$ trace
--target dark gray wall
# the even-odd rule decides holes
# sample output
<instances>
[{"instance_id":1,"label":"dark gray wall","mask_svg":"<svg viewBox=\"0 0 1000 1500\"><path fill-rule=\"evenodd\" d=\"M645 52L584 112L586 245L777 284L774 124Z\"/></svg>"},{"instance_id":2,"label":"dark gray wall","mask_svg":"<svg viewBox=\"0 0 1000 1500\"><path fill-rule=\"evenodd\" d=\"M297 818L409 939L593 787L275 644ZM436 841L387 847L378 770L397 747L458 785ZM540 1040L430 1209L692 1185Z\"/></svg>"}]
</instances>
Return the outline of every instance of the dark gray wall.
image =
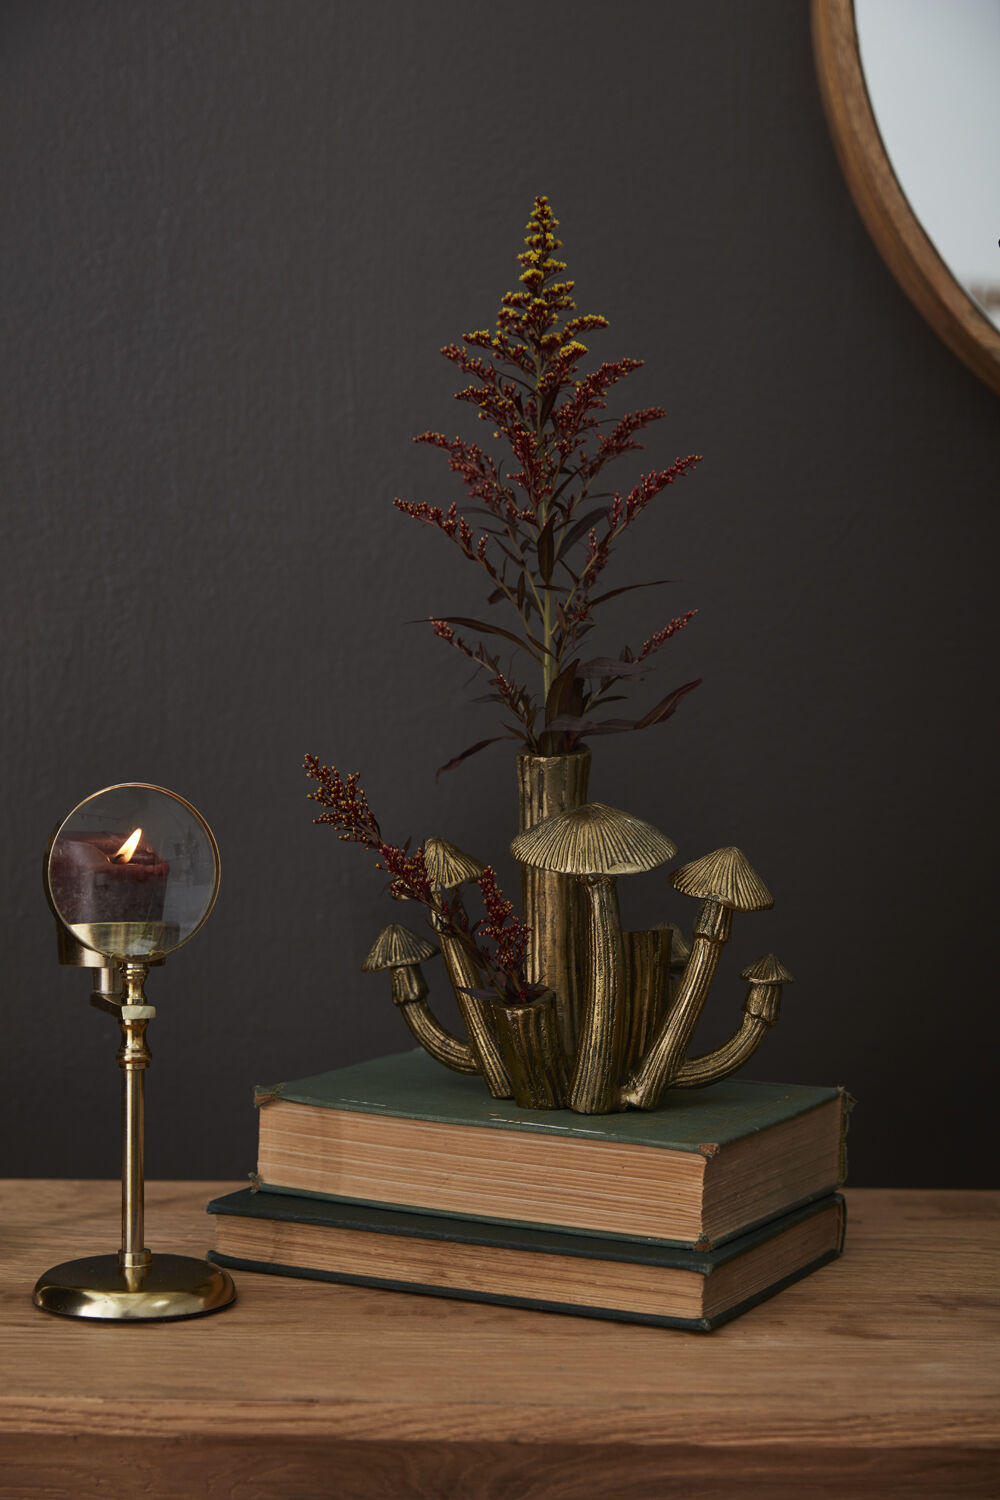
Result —
<instances>
[{"instance_id":1,"label":"dark gray wall","mask_svg":"<svg viewBox=\"0 0 1000 1500\"><path fill-rule=\"evenodd\" d=\"M312 825L299 765L306 748L362 773L388 833L440 832L511 871L513 772L502 746L435 784L439 762L490 729L489 710L468 707L462 662L408 620L477 604L480 585L441 538L394 513L392 495L449 500L460 493L436 455L410 447L413 432L464 421L440 344L493 318L535 192L551 195L583 307L611 317L600 352L645 356L630 399L669 407L646 461L703 451L702 471L658 501L621 565L678 579L664 597L630 595L604 639L615 650L692 604L701 615L665 652L654 691L702 674L706 683L665 728L596 745L593 792L668 829L687 859L729 841L745 848L778 897L774 912L741 920L704 1036L719 1039L740 1012L739 966L773 947L799 977L755 1075L848 1085L861 1100L853 1136L854 1183L987 1186L993 1179L992 736L998 405L913 312L867 239L838 172L820 109L802 0L476 6L454 0L409 6L317 0L26 0L1 10L6 437L2 848L6 997L3 1052L6 1173L99 1176L117 1172L117 1028L87 1006L84 976L58 968L37 870L51 824L84 795L119 778L158 781L194 800L215 826L224 854L223 895L204 933L151 979L150 1173L238 1178L255 1160L251 1084L300 1075L408 1044L384 985L355 971L389 904L368 858ZM693 907L653 875L622 892L630 922L690 917Z\"/></svg>"}]
</instances>

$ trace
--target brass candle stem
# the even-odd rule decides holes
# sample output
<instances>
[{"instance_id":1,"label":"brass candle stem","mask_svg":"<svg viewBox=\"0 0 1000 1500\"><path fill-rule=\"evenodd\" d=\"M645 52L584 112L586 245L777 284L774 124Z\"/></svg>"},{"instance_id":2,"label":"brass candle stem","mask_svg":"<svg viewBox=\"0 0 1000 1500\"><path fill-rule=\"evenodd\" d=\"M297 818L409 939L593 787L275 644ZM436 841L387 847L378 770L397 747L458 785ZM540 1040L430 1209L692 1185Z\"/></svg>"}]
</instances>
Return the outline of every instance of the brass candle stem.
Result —
<instances>
[{"instance_id":1,"label":"brass candle stem","mask_svg":"<svg viewBox=\"0 0 1000 1500\"><path fill-rule=\"evenodd\" d=\"M149 964L130 960L98 970L92 999L99 1009L117 1016L123 1037L117 1055L122 1077L122 1185L121 1248L117 1253L91 1256L57 1265L38 1279L32 1296L36 1306L51 1313L98 1320L143 1321L192 1317L224 1308L235 1299L234 1283L226 1270L187 1256L153 1253L144 1245L144 1080L151 1058L145 1032L156 1010L146 1002L143 987Z\"/></svg>"},{"instance_id":2,"label":"brass candle stem","mask_svg":"<svg viewBox=\"0 0 1000 1500\"><path fill-rule=\"evenodd\" d=\"M123 1269L134 1269L151 1264L151 1253L144 1245L144 1082L151 1055L146 1039L147 1024L155 1015L155 1009L145 1003L143 987L147 969L143 964L127 963L124 970L126 992L120 1018L122 1040L117 1057L122 1074L122 1239L118 1262Z\"/></svg>"}]
</instances>

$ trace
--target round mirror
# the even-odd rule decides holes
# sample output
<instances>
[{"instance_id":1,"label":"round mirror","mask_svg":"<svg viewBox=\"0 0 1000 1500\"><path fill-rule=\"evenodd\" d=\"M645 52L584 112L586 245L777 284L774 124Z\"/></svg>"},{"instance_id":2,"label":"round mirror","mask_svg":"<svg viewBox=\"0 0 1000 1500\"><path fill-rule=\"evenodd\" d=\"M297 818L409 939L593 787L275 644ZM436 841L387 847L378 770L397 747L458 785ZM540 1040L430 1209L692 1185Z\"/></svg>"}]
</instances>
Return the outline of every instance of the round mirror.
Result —
<instances>
[{"instance_id":1,"label":"round mirror","mask_svg":"<svg viewBox=\"0 0 1000 1500\"><path fill-rule=\"evenodd\" d=\"M864 222L897 280L942 339L993 389L1000 393L1000 198L994 161L1000 121L1000 91L995 83L1000 62L1000 3L990 0L813 0L813 37L822 96L839 161Z\"/></svg>"},{"instance_id":2,"label":"round mirror","mask_svg":"<svg viewBox=\"0 0 1000 1500\"><path fill-rule=\"evenodd\" d=\"M854 0L860 59L873 112L893 170L910 204L944 262L980 311L1000 329L1000 175L996 164L1000 140L1000 4L992 0Z\"/></svg>"},{"instance_id":3,"label":"round mirror","mask_svg":"<svg viewBox=\"0 0 1000 1500\"><path fill-rule=\"evenodd\" d=\"M205 921L216 899L220 876L219 850L208 824L190 803L161 787L129 782L104 789L81 802L59 825L49 843L45 864L46 891L53 910L77 940L88 949L115 959L159 960L188 940Z\"/></svg>"}]
</instances>

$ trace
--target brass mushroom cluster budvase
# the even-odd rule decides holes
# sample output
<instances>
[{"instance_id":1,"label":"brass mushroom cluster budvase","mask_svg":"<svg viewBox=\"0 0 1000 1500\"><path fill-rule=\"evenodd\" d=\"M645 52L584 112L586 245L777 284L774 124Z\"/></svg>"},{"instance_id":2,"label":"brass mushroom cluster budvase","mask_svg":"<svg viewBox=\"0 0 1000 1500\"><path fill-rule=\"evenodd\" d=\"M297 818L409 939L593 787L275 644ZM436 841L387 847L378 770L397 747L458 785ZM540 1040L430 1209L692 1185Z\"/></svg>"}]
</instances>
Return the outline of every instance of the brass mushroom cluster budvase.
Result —
<instances>
[{"instance_id":1,"label":"brass mushroom cluster budvase","mask_svg":"<svg viewBox=\"0 0 1000 1500\"><path fill-rule=\"evenodd\" d=\"M742 852L734 847L720 848L671 872L671 886L700 903L690 938L668 921L646 931L622 931L617 892L618 879L654 870L676 855L674 842L646 821L597 801L585 802L590 753L570 756L519 757L520 829L510 848L521 866L524 918L532 933L528 964L531 988L519 1001L488 994L472 947L432 915L435 943L393 923L381 933L362 967L367 971L389 969L394 999L415 1039L446 1068L481 1075L491 1094L530 1109L569 1109L586 1114L657 1108L667 1089L699 1087L722 1079L747 1062L778 1017L781 991L793 978L772 953L742 970L748 985L740 1028L723 1045L700 1057L687 1055L736 914L771 908L773 896ZM428 838L422 848L432 889L447 893L450 914L466 921L460 886L483 876L484 865L440 838ZM455 1037L432 1013L421 965L441 949L466 1035Z\"/></svg>"}]
</instances>

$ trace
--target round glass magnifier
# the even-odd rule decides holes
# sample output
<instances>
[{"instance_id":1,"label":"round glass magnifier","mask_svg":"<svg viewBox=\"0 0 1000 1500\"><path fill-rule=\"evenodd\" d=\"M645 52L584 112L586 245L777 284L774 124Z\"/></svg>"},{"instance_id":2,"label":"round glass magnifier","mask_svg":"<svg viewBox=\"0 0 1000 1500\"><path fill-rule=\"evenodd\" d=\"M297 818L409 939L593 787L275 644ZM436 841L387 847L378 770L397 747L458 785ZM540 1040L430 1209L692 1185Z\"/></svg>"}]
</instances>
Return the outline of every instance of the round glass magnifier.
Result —
<instances>
[{"instance_id":1,"label":"round glass magnifier","mask_svg":"<svg viewBox=\"0 0 1000 1500\"><path fill-rule=\"evenodd\" d=\"M164 788L144 783L124 783L101 790L79 803L55 830L45 856L45 887L52 910L77 941L92 951L113 959L156 962L187 941L201 927L214 905L220 882L219 850L209 825L190 803Z\"/></svg>"}]
</instances>

